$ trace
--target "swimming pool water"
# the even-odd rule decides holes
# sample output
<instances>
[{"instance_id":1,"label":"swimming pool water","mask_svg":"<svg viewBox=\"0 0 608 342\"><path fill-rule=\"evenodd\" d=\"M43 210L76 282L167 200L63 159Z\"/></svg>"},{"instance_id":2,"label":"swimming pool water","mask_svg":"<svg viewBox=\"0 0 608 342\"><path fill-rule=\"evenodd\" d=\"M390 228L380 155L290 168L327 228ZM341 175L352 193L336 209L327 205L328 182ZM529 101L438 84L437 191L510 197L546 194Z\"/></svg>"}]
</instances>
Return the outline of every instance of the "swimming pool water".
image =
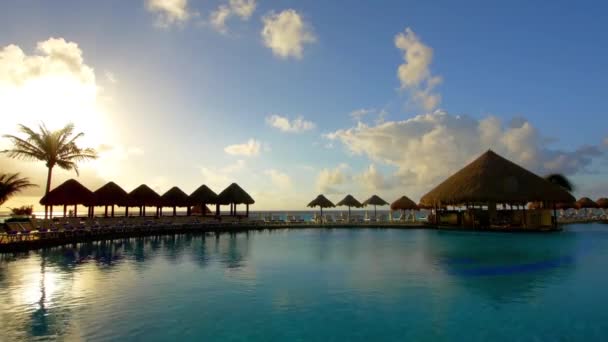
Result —
<instances>
[{"instance_id":1,"label":"swimming pool water","mask_svg":"<svg viewBox=\"0 0 608 342\"><path fill-rule=\"evenodd\" d=\"M549 234L522 234L383 229L300 229L214 235L181 235L126 239L72 245L18 255L0 255L0 341L60 340L115 341L370 341L439 341L452 340L475 341L608 341L608 224L569 225L564 232Z\"/></svg>"}]
</instances>

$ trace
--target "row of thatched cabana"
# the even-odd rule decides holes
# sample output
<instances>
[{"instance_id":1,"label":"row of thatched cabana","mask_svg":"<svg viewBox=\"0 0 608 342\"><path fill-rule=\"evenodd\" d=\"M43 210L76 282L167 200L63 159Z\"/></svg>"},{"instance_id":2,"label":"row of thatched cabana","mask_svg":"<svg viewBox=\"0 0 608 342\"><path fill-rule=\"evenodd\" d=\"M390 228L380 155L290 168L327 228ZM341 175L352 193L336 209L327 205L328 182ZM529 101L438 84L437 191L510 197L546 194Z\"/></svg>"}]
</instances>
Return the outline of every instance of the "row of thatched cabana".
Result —
<instances>
[{"instance_id":1,"label":"row of thatched cabana","mask_svg":"<svg viewBox=\"0 0 608 342\"><path fill-rule=\"evenodd\" d=\"M376 216L376 206L384 206L390 204L377 195L373 195L362 203L349 194L336 204L333 203L323 195L321 194L308 204L308 207L319 207L321 212L321 217L323 214L323 208L333 208L337 206L343 206L348 207L349 218L351 213L351 208L360 208L372 205L374 206L374 219ZM400 210L415 210L419 209L418 205L406 196L403 196L391 203L390 208L395 211Z\"/></svg>"},{"instance_id":2,"label":"row of thatched cabana","mask_svg":"<svg viewBox=\"0 0 608 342\"><path fill-rule=\"evenodd\" d=\"M187 215L191 215L194 211L205 215L211 213L206 205L216 205L216 216L220 216L220 205L230 205L230 216L237 216L237 205L242 204L246 205L246 216L249 216L249 206L255 203L252 197L234 182L221 192L217 194L204 184L188 195L178 187L173 187L161 195L156 192L149 187L143 184L128 193L114 182L110 182L93 192L74 179L70 179L53 189L39 201L45 208L45 218L48 217L48 207L52 216L52 206L63 206L63 213L66 217L67 206L74 206L73 216L77 216L77 205L88 207L88 216L93 216L94 207L105 207L105 216L114 216L114 206L125 207L125 216L129 216L129 208L139 208L139 216L146 216L146 207L156 207L156 216L162 216L162 210L166 207L172 208L174 217L178 208L186 208ZM111 211L109 215L108 211L109 207Z\"/></svg>"}]
</instances>

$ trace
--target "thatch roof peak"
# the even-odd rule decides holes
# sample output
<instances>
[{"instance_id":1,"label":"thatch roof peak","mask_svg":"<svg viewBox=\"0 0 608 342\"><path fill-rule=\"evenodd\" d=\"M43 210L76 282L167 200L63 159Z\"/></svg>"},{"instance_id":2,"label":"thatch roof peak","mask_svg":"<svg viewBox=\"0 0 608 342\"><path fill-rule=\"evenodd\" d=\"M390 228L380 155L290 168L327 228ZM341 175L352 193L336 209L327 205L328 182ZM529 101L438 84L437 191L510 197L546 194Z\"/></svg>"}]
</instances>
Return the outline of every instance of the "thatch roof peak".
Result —
<instances>
[{"instance_id":1,"label":"thatch roof peak","mask_svg":"<svg viewBox=\"0 0 608 342\"><path fill-rule=\"evenodd\" d=\"M115 205L124 206L128 204L129 198L128 193L114 182L109 182L94 192L95 196L95 205L101 206L108 205Z\"/></svg>"},{"instance_id":2,"label":"thatch roof peak","mask_svg":"<svg viewBox=\"0 0 608 342\"><path fill-rule=\"evenodd\" d=\"M363 201L363 205L368 206L366 205L371 205L380 206L386 205L390 204L378 196L377 195L373 195L369 198L364 202Z\"/></svg>"},{"instance_id":3,"label":"thatch roof peak","mask_svg":"<svg viewBox=\"0 0 608 342\"><path fill-rule=\"evenodd\" d=\"M85 187L80 183L74 179L69 179L49 192L40 200L40 204L45 205L84 205L86 206L93 205L95 201L95 194Z\"/></svg>"},{"instance_id":4,"label":"thatch roof peak","mask_svg":"<svg viewBox=\"0 0 608 342\"><path fill-rule=\"evenodd\" d=\"M341 200L341 201L337 203L337 206L343 206L359 208L363 206L364 205L357 200L351 195L350 194L346 196Z\"/></svg>"},{"instance_id":5,"label":"thatch roof peak","mask_svg":"<svg viewBox=\"0 0 608 342\"><path fill-rule=\"evenodd\" d=\"M598 204L589 198L587 197L583 197L576 201L576 208L580 209L587 208L598 208Z\"/></svg>"},{"instance_id":6,"label":"thatch roof peak","mask_svg":"<svg viewBox=\"0 0 608 342\"><path fill-rule=\"evenodd\" d=\"M598 206L598 208L604 209L608 209L608 198L599 198L596 202Z\"/></svg>"},{"instance_id":7,"label":"thatch roof peak","mask_svg":"<svg viewBox=\"0 0 608 342\"><path fill-rule=\"evenodd\" d=\"M176 186L174 186L166 192L161 196L162 205L166 206L175 207L173 206L181 207L185 207L191 205L190 201L189 196Z\"/></svg>"},{"instance_id":8,"label":"thatch roof peak","mask_svg":"<svg viewBox=\"0 0 608 342\"><path fill-rule=\"evenodd\" d=\"M190 194L190 200L197 203L216 204L218 196L215 192L210 189L210 188L203 184L198 188Z\"/></svg>"},{"instance_id":9,"label":"thatch roof peak","mask_svg":"<svg viewBox=\"0 0 608 342\"><path fill-rule=\"evenodd\" d=\"M516 164L500 156L490 149L475 160L437 186L421 198L421 204L431 206L437 205L492 202L501 203L525 203L534 201L555 202L574 202L574 197L563 189Z\"/></svg>"},{"instance_id":10,"label":"thatch roof peak","mask_svg":"<svg viewBox=\"0 0 608 342\"><path fill-rule=\"evenodd\" d=\"M393 202L390 206L391 210L413 210L418 209L418 205L416 203L406 196L403 196Z\"/></svg>"},{"instance_id":11,"label":"thatch roof peak","mask_svg":"<svg viewBox=\"0 0 608 342\"><path fill-rule=\"evenodd\" d=\"M129 193L130 205L135 206L159 206L161 203L161 198L159 194L146 185L143 184L138 187Z\"/></svg>"},{"instance_id":12,"label":"thatch roof peak","mask_svg":"<svg viewBox=\"0 0 608 342\"><path fill-rule=\"evenodd\" d=\"M233 204L254 204L255 202L251 196L236 183L232 183L218 195L217 199L217 203L222 205Z\"/></svg>"},{"instance_id":13,"label":"thatch roof peak","mask_svg":"<svg viewBox=\"0 0 608 342\"><path fill-rule=\"evenodd\" d=\"M312 201L306 206L310 207L314 207L318 206L322 208L328 208L335 207L335 205L328 199L324 196L325 195L320 194Z\"/></svg>"}]
</instances>

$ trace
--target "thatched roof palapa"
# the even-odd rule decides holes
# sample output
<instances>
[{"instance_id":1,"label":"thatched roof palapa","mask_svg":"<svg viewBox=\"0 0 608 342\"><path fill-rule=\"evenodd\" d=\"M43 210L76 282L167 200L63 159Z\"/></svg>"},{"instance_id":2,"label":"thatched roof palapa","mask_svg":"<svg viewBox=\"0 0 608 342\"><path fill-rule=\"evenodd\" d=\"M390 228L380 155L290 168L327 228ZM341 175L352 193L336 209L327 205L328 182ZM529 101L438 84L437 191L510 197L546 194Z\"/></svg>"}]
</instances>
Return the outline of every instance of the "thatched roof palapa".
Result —
<instances>
[{"instance_id":1,"label":"thatched roof palapa","mask_svg":"<svg viewBox=\"0 0 608 342\"><path fill-rule=\"evenodd\" d=\"M98 189L94 192L95 196L95 205L98 206L112 206L110 205L126 206L129 200L129 196L127 192L115 183L113 182L109 182Z\"/></svg>"},{"instance_id":2,"label":"thatched roof palapa","mask_svg":"<svg viewBox=\"0 0 608 342\"><path fill-rule=\"evenodd\" d=\"M49 192L40 200L40 204L45 205L82 205L89 206L95 204L95 194L92 192L77 181L73 179L69 179Z\"/></svg>"},{"instance_id":3,"label":"thatched roof palapa","mask_svg":"<svg viewBox=\"0 0 608 342\"><path fill-rule=\"evenodd\" d=\"M129 193L129 206L157 206L161 205L161 199L160 195L146 185L144 183Z\"/></svg>"},{"instance_id":4,"label":"thatched roof palapa","mask_svg":"<svg viewBox=\"0 0 608 342\"><path fill-rule=\"evenodd\" d=\"M361 208L363 205L351 195L349 194L343 199L339 202L338 201L337 206L346 206L350 208L350 207Z\"/></svg>"},{"instance_id":5,"label":"thatched roof palapa","mask_svg":"<svg viewBox=\"0 0 608 342\"><path fill-rule=\"evenodd\" d=\"M319 195L312 201L306 206L311 207L315 207L319 206L321 208L332 208L336 206L322 194L320 195Z\"/></svg>"},{"instance_id":6,"label":"thatched roof palapa","mask_svg":"<svg viewBox=\"0 0 608 342\"><path fill-rule=\"evenodd\" d=\"M373 195L364 202L362 204L366 206L369 205L380 206L386 205L390 204L378 196L377 195Z\"/></svg>"},{"instance_id":7,"label":"thatched roof palapa","mask_svg":"<svg viewBox=\"0 0 608 342\"><path fill-rule=\"evenodd\" d=\"M189 196L191 201L194 203L216 204L218 196L215 192L213 192L210 188L203 184L193 192Z\"/></svg>"},{"instance_id":8,"label":"thatched roof palapa","mask_svg":"<svg viewBox=\"0 0 608 342\"><path fill-rule=\"evenodd\" d=\"M225 189L218 195L217 200L217 204L225 205L232 204L254 204L255 202L251 196L246 192L236 183L233 183Z\"/></svg>"},{"instance_id":9,"label":"thatched roof palapa","mask_svg":"<svg viewBox=\"0 0 608 342\"><path fill-rule=\"evenodd\" d=\"M391 204L390 207L391 210L416 210L418 209L418 205L413 201L406 196L402 196Z\"/></svg>"},{"instance_id":10,"label":"thatched roof palapa","mask_svg":"<svg viewBox=\"0 0 608 342\"><path fill-rule=\"evenodd\" d=\"M598 208L604 209L608 209L608 198L599 198L596 202L598 206Z\"/></svg>"},{"instance_id":11,"label":"thatched roof palapa","mask_svg":"<svg viewBox=\"0 0 608 342\"><path fill-rule=\"evenodd\" d=\"M598 208L598 204L589 198L587 197L581 197L576 203L576 207L577 209L590 208Z\"/></svg>"},{"instance_id":12,"label":"thatched roof palapa","mask_svg":"<svg viewBox=\"0 0 608 342\"><path fill-rule=\"evenodd\" d=\"M551 183L535 174L489 150L478 158L451 176L421 198L421 203L428 206L443 205L456 205L470 203L524 203L536 201L545 202L571 202L575 200L572 195L557 185Z\"/></svg>"},{"instance_id":13,"label":"thatched roof palapa","mask_svg":"<svg viewBox=\"0 0 608 342\"><path fill-rule=\"evenodd\" d=\"M187 207L192 204L188 195L179 188L175 186L170 189L161 196L162 205L170 207Z\"/></svg>"}]
</instances>

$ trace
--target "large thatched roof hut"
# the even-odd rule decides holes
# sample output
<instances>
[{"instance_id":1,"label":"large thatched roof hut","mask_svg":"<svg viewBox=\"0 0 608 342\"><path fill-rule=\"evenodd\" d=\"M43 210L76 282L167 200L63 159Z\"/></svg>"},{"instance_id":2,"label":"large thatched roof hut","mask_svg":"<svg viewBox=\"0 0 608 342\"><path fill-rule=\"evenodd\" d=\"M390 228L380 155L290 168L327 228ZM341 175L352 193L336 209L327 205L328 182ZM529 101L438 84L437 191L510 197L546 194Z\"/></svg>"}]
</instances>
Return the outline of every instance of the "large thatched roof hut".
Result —
<instances>
[{"instance_id":1,"label":"large thatched roof hut","mask_svg":"<svg viewBox=\"0 0 608 342\"><path fill-rule=\"evenodd\" d=\"M571 194L559 186L552 183L489 150L459 171L452 175L421 198L421 204L437 208L443 206L461 206L483 208L487 209L488 215L484 215L483 224L479 217L472 219L474 225L478 220L481 226L490 225L492 220L496 217L496 204L508 205L511 209L514 206L524 206L529 202L542 202L544 208L554 208L557 203L563 202L567 203L575 200ZM539 218L539 225L545 225L546 220ZM435 215L436 223L439 223L439 216ZM556 218L552 218L552 224L556 224ZM525 226L526 219L524 216L523 221Z\"/></svg>"},{"instance_id":2,"label":"large thatched roof hut","mask_svg":"<svg viewBox=\"0 0 608 342\"><path fill-rule=\"evenodd\" d=\"M324 196L325 195L319 194L314 200L310 202L307 206L313 208L318 206L320 209L321 217L323 217L323 208L332 208L336 206L328 199Z\"/></svg>"},{"instance_id":3,"label":"large thatched roof hut","mask_svg":"<svg viewBox=\"0 0 608 342\"><path fill-rule=\"evenodd\" d=\"M94 192L95 196L95 206L105 206L105 216L108 216L108 206L111 206L112 209L111 214L112 218L114 215L114 207L115 205L127 207L129 202L129 197L128 193L114 182L109 182Z\"/></svg>"},{"instance_id":4,"label":"large thatched roof hut","mask_svg":"<svg viewBox=\"0 0 608 342\"><path fill-rule=\"evenodd\" d=\"M236 206L239 204L246 204L246 215L249 216L249 206L255 203L254 199L244 190L236 183L232 183L217 196L217 215L219 215L219 205L231 205L230 215L236 215Z\"/></svg>"},{"instance_id":5,"label":"large thatched roof hut","mask_svg":"<svg viewBox=\"0 0 608 342\"><path fill-rule=\"evenodd\" d=\"M351 210L351 207L360 208L364 205L352 196L353 195L348 194L348 195L344 197L341 201L337 203L337 206L347 206L348 208L348 217L350 221Z\"/></svg>"},{"instance_id":6,"label":"large thatched roof hut","mask_svg":"<svg viewBox=\"0 0 608 342\"><path fill-rule=\"evenodd\" d=\"M393 202L390 206L391 210L416 210L418 209L418 205L416 203L406 196L403 196Z\"/></svg>"},{"instance_id":7,"label":"large thatched roof hut","mask_svg":"<svg viewBox=\"0 0 608 342\"><path fill-rule=\"evenodd\" d=\"M178 187L174 186L166 192L161 196L161 206L169 207L173 207L173 216L176 216L176 207L188 207L188 215L190 211L189 208L192 204L189 196L185 193Z\"/></svg>"},{"instance_id":8,"label":"large thatched roof hut","mask_svg":"<svg viewBox=\"0 0 608 342\"><path fill-rule=\"evenodd\" d=\"M468 203L503 203L524 204L530 202L548 202L552 203L565 202L574 202L572 195L557 185L553 184L529 171L489 150L471 163L447 179L421 198L421 203L428 206L449 205L462 205Z\"/></svg>"},{"instance_id":9,"label":"large thatched roof hut","mask_svg":"<svg viewBox=\"0 0 608 342\"><path fill-rule=\"evenodd\" d=\"M212 212L207 208L207 204L217 204L218 195L208 187L204 184L191 193L189 197L194 207L192 211L194 213L199 213L202 215L206 215Z\"/></svg>"},{"instance_id":10,"label":"large thatched roof hut","mask_svg":"<svg viewBox=\"0 0 608 342\"><path fill-rule=\"evenodd\" d=\"M40 200L40 204L45 205L45 217L46 215L46 207L50 205L52 213L52 206L64 206L64 217L66 214L66 206L70 205L74 205L74 215L77 216L77 205L92 206L95 204L95 194L85 187L80 183L74 179L69 179L49 192ZM91 215L90 210L88 215Z\"/></svg>"},{"instance_id":11,"label":"large thatched roof hut","mask_svg":"<svg viewBox=\"0 0 608 342\"><path fill-rule=\"evenodd\" d=\"M129 194L129 206L138 207L140 208L140 215L145 215L145 207L157 207L162 205L162 203L160 195L146 185L143 184L133 190Z\"/></svg>"}]
</instances>

